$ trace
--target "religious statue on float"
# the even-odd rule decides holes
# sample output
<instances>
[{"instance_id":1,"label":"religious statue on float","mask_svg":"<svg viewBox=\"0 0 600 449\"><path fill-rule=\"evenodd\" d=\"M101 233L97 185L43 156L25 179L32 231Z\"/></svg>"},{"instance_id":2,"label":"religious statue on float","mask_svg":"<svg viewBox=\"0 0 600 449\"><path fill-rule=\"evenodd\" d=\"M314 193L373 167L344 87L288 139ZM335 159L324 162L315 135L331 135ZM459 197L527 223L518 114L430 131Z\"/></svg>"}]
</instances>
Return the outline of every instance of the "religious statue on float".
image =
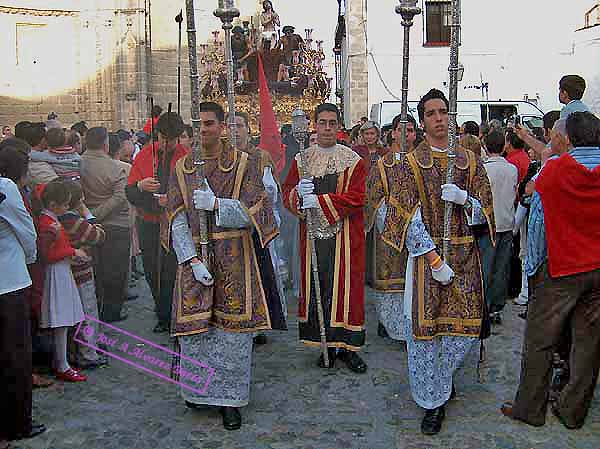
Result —
<instances>
[{"instance_id":1,"label":"religious statue on float","mask_svg":"<svg viewBox=\"0 0 600 449\"><path fill-rule=\"evenodd\" d=\"M280 26L280 19L278 14L274 10L273 5L271 0L264 0L262 4L263 8L260 18L262 29L262 44L264 51L270 51L272 47L278 42L278 30Z\"/></svg>"}]
</instances>

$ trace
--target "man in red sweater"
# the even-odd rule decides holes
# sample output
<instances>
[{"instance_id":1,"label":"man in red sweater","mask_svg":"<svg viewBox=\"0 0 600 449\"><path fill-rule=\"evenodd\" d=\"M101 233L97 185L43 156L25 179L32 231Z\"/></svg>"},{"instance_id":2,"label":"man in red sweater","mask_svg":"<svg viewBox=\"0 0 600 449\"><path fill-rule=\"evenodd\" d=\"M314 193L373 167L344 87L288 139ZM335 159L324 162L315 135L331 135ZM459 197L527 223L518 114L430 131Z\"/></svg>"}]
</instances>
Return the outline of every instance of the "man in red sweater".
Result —
<instances>
[{"instance_id":1,"label":"man in red sweater","mask_svg":"<svg viewBox=\"0 0 600 449\"><path fill-rule=\"evenodd\" d=\"M547 245L547 260L529 281L534 287L528 312L519 389L513 406L505 405L502 410L505 415L534 426L542 426L545 422L552 369L552 358L565 327L571 330L572 346L569 362L570 378L551 407L554 414L568 430L582 427L594 395L600 368L600 202L600 119L588 112L575 112L569 116L566 124L569 143L573 148L558 158L549 160L540 173L535 185L543 206Z\"/></svg>"},{"instance_id":2,"label":"man in red sweater","mask_svg":"<svg viewBox=\"0 0 600 449\"><path fill-rule=\"evenodd\" d=\"M163 113L156 125L155 131L158 135L158 140L149 144L142 149L133 162L125 190L127 198L137 211L137 224L145 275L155 301L158 323L154 329L156 333L168 332L171 318L171 301L177 266L177 260L171 249L167 231L168 225L166 210L166 192L170 177L177 161L188 153L188 149L178 144L177 140L184 130L183 121L177 113Z\"/></svg>"}]
</instances>

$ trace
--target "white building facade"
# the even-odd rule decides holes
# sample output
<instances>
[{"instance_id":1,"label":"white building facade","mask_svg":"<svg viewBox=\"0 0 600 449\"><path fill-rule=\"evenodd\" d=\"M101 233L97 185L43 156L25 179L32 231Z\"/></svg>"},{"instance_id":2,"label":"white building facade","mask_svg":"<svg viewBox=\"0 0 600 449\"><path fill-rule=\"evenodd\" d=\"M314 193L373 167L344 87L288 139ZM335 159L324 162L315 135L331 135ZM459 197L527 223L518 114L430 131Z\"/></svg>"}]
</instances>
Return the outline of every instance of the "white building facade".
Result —
<instances>
[{"instance_id":1,"label":"white building facade","mask_svg":"<svg viewBox=\"0 0 600 449\"><path fill-rule=\"evenodd\" d=\"M477 100L485 98L481 86L487 84L489 100L518 100L529 99L545 111L561 108L558 99L558 82L564 74L580 74L587 80L588 88L584 99L596 112L600 112L600 35L599 0L572 0L568 2L541 0L506 0L502 1L482 0L462 0L462 26L460 60L466 69L459 90L459 100ZM356 123L357 117L368 114L371 105L386 100L395 100L401 96L402 36L401 17L394 12L399 0L345 0L347 15L352 20L353 14L366 17L366 21L346 20L349 51L346 61L352 61L341 72L348 71L345 81L346 125ZM448 83L449 47L442 42L449 40L450 0L418 0L423 13L416 17L411 32L411 47L409 100L417 100L432 87L447 91ZM368 85L367 102L363 98L361 79L362 67L352 68L362 49L362 59L368 63ZM353 92L357 87L359 92L353 97Z\"/></svg>"}]
</instances>

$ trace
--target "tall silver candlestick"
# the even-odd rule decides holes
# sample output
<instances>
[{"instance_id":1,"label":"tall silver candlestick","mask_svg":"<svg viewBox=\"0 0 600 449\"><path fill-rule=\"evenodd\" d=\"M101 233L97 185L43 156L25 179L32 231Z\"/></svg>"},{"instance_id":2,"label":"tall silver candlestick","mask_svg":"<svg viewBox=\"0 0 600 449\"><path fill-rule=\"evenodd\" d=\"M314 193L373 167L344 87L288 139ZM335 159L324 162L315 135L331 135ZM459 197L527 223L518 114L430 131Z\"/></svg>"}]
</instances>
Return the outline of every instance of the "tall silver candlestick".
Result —
<instances>
[{"instance_id":1,"label":"tall silver candlestick","mask_svg":"<svg viewBox=\"0 0 600 449\"><path fill-rule=\"evenodd\" d=\"M235 102L234 79L234 68L231 38L231 31L233 27L232 23L234 19L240 16L239 10L235 8L233 0L219 0L218 5L218 9L214 11L214 15L220 19L222 23L222 28L225 34L225 62L227 70L227 82L228 116L229 140L234 149L236 147L235 116Z\"/></svg>"},{"instance_id":2,"label":"tall silver candlestick","mask_svg":"<svg viewBox=\"0 0 600 449\"><path fill-rule=\"evenodd\" d=\"M402 80L401 103L401 138L400 153L404 154L407 153L407 135L408 113L408 97L409 75L409 71L410 33L410 29L413 24L413 20L415 16L421 14L421 8L417 6L417 0L401 0L399 5L395 8L396 13L401 15L402 19L402 25L404 29L403 44L403 57Z\"/></svg>"}]
</instances>

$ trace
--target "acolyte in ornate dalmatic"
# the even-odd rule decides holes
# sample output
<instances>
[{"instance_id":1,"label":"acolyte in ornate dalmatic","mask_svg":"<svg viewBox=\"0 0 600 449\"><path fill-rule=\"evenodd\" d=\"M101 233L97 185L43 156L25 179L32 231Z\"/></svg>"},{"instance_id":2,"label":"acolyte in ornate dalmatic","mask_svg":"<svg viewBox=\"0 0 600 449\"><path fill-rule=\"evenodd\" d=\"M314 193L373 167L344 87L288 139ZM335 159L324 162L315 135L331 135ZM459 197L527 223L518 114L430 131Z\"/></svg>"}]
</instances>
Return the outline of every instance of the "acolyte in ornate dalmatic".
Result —
<instances>
[{"instance_id":1,"label":"acolyte in ornate dalmatic","mask_svg":"<svg viewBox=\"0 0 600 449\"><path fill-rule=\"evenodd\" d=\"M305 213L299 207L299 198L296 187L303 174L313 177L314 191L318 198L319 207L315 209L319 224L315 239L327 342L328 346L357 351L364 343L365 337L364 280L365 254L364 219L366 168L364 161L351 149L340 144L330 148L310 147L307 151L307 167L302 167L300 155L296 155L283 186L284 206L300 218L300 249L302 280L299 302L299 324L300 340L308 345L319 346L320 338L311 268L311 248L307 239Z\"/></svg>"},{"instance_id":2,"label":"acolyte in ornate dalmatic","mask_svg":"<svg viewBox=\"0 0 600 449\"><path fill-rule=\"evenodd\" d=\"M373 275L370 284L374 293L375 303L379 321L385 328L391 338L399 340L404 340L403 309L403 296L405 280L405 272L408 255L406 248L399 252L382 241L381 236L384 229L387 206L390 201L396 201L395 197L390 199L390 184L395 185L401 182L402 175L400 162L402 157L399 153L389 152L375 162L372 166L367 179L367 203L365 209L367 240L371 234L374 242L372 258ZM369 253L367 249L367 265L370 261Z\"/></svg>"},{"instance_id":3,"label":"acolyte in ornate dalmatic","mask_svg":"<svg viewBox=\"0 0 600 449\"><path fill-rule=\"evenodd\" d=\"M455 273L454 279L447 287L434 280L424 255L434 249L441 253L444 224L444 202L441 198L441 186L446 183L448 156L446 151L432 148L424 141L415 151L405 156L395 165L395 183L389 183L389 197L382 239L399 254L407 250L409 254L406 270L404 311L411 389L415 401L424 408L431 409L441 406L449 399L452 387L452 376L480 334L483 314L483 289L479 254L471 229L472 225L488 223L491 237L495 235L492 196L490 184L482 163L471 151L459 148L455 159L454 184L468 193L468 200L465 206L454 205L451 220L451 242L448 263Z\"/></svg>"},{"instance_id":4,"label":"acolyte in ornate dalmatic","mask_svg":"<svg viewBox=\"0 0 600 449\"><path fill-rule=\"evenodd\" d=\"M375 288L375 282L378 261L377 256L379 250L378 237L376 230L369 228L366 235L366 271L365 275L366 284L370 287ZM365 163L368 173L377 165L378 161L388 153L389 149L385 147L380 143L377 143L372 149L365 145L356 145L351 148L362 158Z\"/></svg>"},{"instance_id":5,"label":"acolyte in ornate dalmatic","mask_svg":"<svg viewBox=\"0 0 600 449\"><path fill-rule=\"evenodd\" d=\"M272 322L284 323L278 295L271 311L265 290L277 292L275 285L263 286L255 244L263 249L279 234L271 203L262 181L262 166L257 156L241 152L224 142L216 158L205 159L203 169L209 185L218 199L219 207L214 213L209 212L209 234L211 261L208 266L215 283L209 288L196 281L190 264L184 262L200 254L200 215L194 207L193 191L201 188L191 154L179 160L170 181L168 196L168 210L170 219L173 245L179 262L172 307L172 334L178 337L183 355L199 361L215 369L215 378L211 380L206 394L201 396L183 388L183 396L188 401L198 404L238 407L248 404L251 369L252 337L255 331L272 328ZM207 374L198 371L198 367L182 358L182 368L201 377Z\"/></svg>"},{"instance_id":6,"label":"acolyte in ornate dalmatic","mask_svg":"<svg viewBox=\"0 0 600 449\"><path fill-rule=\"evenodd\" d=\"M252 233L256 232L263 249L278 233L272 207L262 182L261 165L256 157L229 147L221 152L217 159L206 159L203 168L209 184L219 200L219 208L214 214L210 214L209 233L211 259L209 266L215 282L211 288L204 287L195 280L191 267L187 264L179 265L173 305L173 334L177 336L202 332L213 326L236 332L249 332L271 328L269 314L253 246ZM201 188L191 154L178 162L171 180L169 192L169 215L172 222L180 211L185 213L195 244L199 249L200 218L193 205L193 190Z\"/></svg>"}]
</instances>

